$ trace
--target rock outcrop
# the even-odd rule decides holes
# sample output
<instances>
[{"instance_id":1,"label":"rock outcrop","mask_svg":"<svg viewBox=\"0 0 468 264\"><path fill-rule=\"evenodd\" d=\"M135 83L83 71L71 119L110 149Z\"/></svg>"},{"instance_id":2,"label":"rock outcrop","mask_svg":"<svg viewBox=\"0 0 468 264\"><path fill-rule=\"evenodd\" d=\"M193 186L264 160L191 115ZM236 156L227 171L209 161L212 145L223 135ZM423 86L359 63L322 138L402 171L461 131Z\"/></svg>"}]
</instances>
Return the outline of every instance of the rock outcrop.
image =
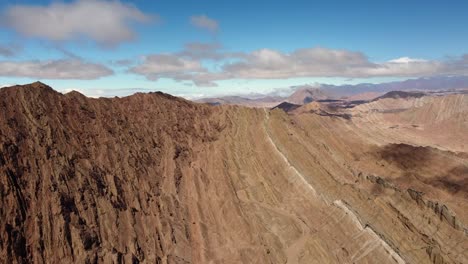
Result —
<instances>
[{"instance_id":1,"label":"rock outcrop","mask_svg":"<svg viewBox=\"0 0 468 264\"><path fill-rule=\"evenodd\" d=\"M361 126L366 114L348 119L331 115L321 115L314 111L294 111L287 114L279 109L272 110L198 104L161 93L137 94L122 98L88 98L76 92L61 94L41 83L0 89L0 259L7 263L466 263L468 243L465 225L467 219L464 189L455 189L442 182L463 183L468 155L442 150L444 146L423 147L401 134L388 130L384 141L379 141L383 133L374 126L369 134Z\"/></svg>"}]
</instances>

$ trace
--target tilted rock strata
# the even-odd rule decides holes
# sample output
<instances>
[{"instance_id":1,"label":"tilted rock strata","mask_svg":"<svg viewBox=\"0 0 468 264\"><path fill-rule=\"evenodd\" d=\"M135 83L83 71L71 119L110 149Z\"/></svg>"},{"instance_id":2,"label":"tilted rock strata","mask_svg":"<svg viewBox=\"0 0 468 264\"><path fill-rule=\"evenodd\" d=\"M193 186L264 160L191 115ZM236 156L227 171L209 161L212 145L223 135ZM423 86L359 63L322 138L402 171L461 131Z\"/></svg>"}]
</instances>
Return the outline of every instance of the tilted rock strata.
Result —
<instances>
[{"instance_id":1,"label":"tilted rock strata","mask_svg":"<svg viewBox=\"0 0 468 264\"><path fill-rule=\"evenodd\" d=\"M89 99L77 93L59 94L43 84L38 84L0 89L0 258L12 263L140 263L404 263L462 263L467 261L467 237L462 227L467 215L454 213L447 208L460 212L457 202L460 192L447 199L445 189L417 181L404 184L392 178L396 173L408 171L391 160L385 161L390 170L380 169L380 147L368 142L358 128L350 134L352 120L307 113L288 115L280 110L269 111L231 106L212 107L157 93L110 99ZM398 191L408 186L428 188L435 191L435 196L419 198L411 192ZM450 159L455 167L466 158ZM440 159L450 154L436 153L434 157ZM360 155L370 160L363 162L355 159ZM382 178L363 178L364 174ZM450 177L461 177L457 171Z\"/></svg>"}]
</instances>

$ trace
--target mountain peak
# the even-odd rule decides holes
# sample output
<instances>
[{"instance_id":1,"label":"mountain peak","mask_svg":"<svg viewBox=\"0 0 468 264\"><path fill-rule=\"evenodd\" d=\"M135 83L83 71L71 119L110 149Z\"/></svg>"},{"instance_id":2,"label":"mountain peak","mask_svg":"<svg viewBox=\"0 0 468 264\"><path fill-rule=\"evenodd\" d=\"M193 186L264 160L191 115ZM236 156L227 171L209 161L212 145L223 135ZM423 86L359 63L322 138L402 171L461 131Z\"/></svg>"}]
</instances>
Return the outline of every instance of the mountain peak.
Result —
<instances>
[{"instance_id":1,"label":"mountain peak","mask_svg":"<svg viewBox=\"0 0 468 264\"><path fill-rule=\"evenodd\" d=\"M38 81L28 84L33 87L47 87L51 88L49 86L44 83L40 82L41 81ZM28 85L27 83L26 85Z\"/></svg>"},{"instance_id":2,"label":"mountain peak","mask_svg":"<svg viewBox=\"0 0 468 264\"><path fill-rule=\"evenodd\" d=\"M291 103L301 105L309 103L318 100L328 99L330 97L327 92L319 88L315 87L305 87L295 91L292 95L288 97L287 101Z\"/></svg>"},{"instance_id":3,"label":"mountain peak","mask_svg":"<svg viewBox=\"0 0 468 264\"><path fill-rule=\"evenodd\" d=\"M59 93L49 86L41 82L37 81L29 84L20 85L16 85L8 87L4 87L1 91L6 94L13 93L35 94L40 93L54 93L59 94Z\"/></svg>"}]
</instances>

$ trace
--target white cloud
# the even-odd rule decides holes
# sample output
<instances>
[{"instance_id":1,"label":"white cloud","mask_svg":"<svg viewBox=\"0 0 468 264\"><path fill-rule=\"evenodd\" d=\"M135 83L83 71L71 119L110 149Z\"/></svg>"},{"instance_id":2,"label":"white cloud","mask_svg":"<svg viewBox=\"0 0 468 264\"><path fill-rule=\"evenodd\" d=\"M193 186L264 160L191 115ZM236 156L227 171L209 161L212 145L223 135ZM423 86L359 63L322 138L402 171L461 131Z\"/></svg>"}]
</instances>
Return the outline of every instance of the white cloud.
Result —
<instances>
[{"instance_id":1,"label":"white cloud","mask_svg":"<svg viewBox=\"0 0 468 264\"><path fill-rule=\"evenodd\" d=\"M468 60L458 59L446 61L432 61L420 59L415 59L407 57L400 58L381 63L369 61L363 53L343 50L337 50L322 48L311 48L307 49L301 49L288 53L284 53L277 51L266 49L255 51L247 55L245 59L240 61L223 65L223 75L228 78L255 79L271 79L303 77L342 77L357 78L380 77L417 77L456 73L468 74Z\"/></svg>"},{"instance_id":2,"label":"white cloud","mask_svg":"<svg viewBox=\"0 0 468 264\"><path fill-rule=\"evenodd\" d=\"M180 57L196 60L202 60L206 59L213 60L219 60L231 58L242 58L246 54L239 52L228 52L223 50L223 46L219 43L216 42L212 43L208 43L192 42L186 44L181 52L176 53L174 54Z\"/></svg>"},{"instance_id":3,"label":"white cloud","mask_svg":"<svg viewBox=\"0 0 468 264\"><path fill-rule=\"evenodd\" d=\"M230 76L235 76L236 78L253 79L270 79L300 77L332 77L337 74L348 74L349 69L375 67L368 60L365 55L359 52L353 52L342 50L336 50L321 48L311 48L309 49L301 49L288 53L284 53L269 49L263 49L255 51L247 55L245 59L238 62L227 64L223 66L224 72Z\"/></svg>"},{"instance_id":4,"label":"white cloud","mask_svg":"<svg viewBox=\"0 0 468 264\"><path fill-rule=\"evenodd\" d=\"M163 56L168 56L173 63L172 71L167 71L168 61L153 59L148 59L139 66L133 68L132 72L146 76L148 79L169 78L179 81L191 81L200 86L216 86L215 81L235 79L282 79L308 77L333 77L356 78L383 77L418 77L453 74L468 74L468 55L455 59L441 61L417 59L406 57L399 58L383 62L371 62L364 53L352 51L329 49L320 47L300 49L287 53L269 49L262 49L247 53L233 53L221 52L219 46L212 46L208 44L197 43L186 46L185 51ZM216 70L209 70L201 66L201 60L211 59ZM156 58L161 55L152 55Z\"/></svg>"},{"instance_id":5,"label":"white cloud","mask_svg":"<svg viewBox=\"0 0 468 264\"><path fill-rule=\"evenodd\" d=\"M33 37L38 37L55 41L63 41L76 39L83 36L87 37L101 44L108 45L115 45L125 41L131 40L135 37L135 33L129 25L133 22L138 22L142 23L150 21L151 17L145 14L136 8L130 5L124 4L118 1L92 0L79 0L71 3L54 2L48 6L15 5L7 8L3 14L2 23L20 33L26 36Z\"/></svg>"},{"instance_id":6,"label":"white cloud","mask_svg":"<svg viewBox=\"0 0 468 264\"><path fill-rule=\"evenodd\" d=\"M177 56L165 54L159 54L155 55L150 55L145 57L143 64L133 68L132 69L133 72L136 72L144 75L153 76L154 79L159 79L158 75L172 74L180 72L200 72L204 70L200 62L196 61L179 58Z\"/></svg>"},{"instance_id":7,"label":"white cloud","mask_svg":"<svg viewBox=\"0 0 468 264\"><path fill-rule=\"evenodd\" d=\"M156 54L154 55L150 55L145 57L143 62L139 65L131 68L129 71L137 74L144 75L147 79L152 80L157 80L160 78L170 78L178 81L194 79L194 75L202 73L207 71L202 65L199 61L188 59L181 58L175 55L167 54Z\"/></svg>"},{"instance_id":8,"label":"white cloud","mask_svg":"<svg viewBox=\"0 0 468 264\"><path fill-rule=\"evenodd\" d=\"M178 55L182 57L186 57L192 59L213 59L215 60L224 58L224 54L223 53L219 53L219 50L223 47L218 43L207 43L191 42L193 43L188 43L184 46L184 50L178 53Z\"/></svg>"},{"instance_id":9,"label":"white cloud","mask_svg":"<svg viewBox=\"0 0 468 264\"><path fill-rule=\"evenodd\" d=\"M100 64L88 63L78 59L61 59L63 60L33 61L0 61L0 76L9 77L24 77L36 79L77 79L86 80L97 79L101 77L112 75L114 71Z\"/></svg>"},{"instance_id":10,"label":"white cloud","mask_svg":"<svg viewBox=\"0 0 468 264\"><path fill-rule=\"evenodd\" d=\"M217 32L219 29L219 25L217 21L204 15L200 15L198 16L192 16L190 19L190 21L192 25L201 29L207 30L211 32Z\"/></svg>"},{"instance_id":11,"label":"white cloud","mask_svg":"<svg viewBox=\"0 0 468 264\"><path fill-rule=\"evenodd\" d=\"M427 62L427 60L411 58L409 57L402 57L388 61L391 63L404 63L421 62Z\"/></svg>"},{"instance_id":12,"label":"white cloud","mask_svg":"<svg viewBox=\"0 0 468 264\"><path fill-rule=\"evenodd\" d=\"M394 77L418 77L435 75L440 74L444 74L450 72L449 66L448 62L433 61L419 60L415 60L407 58L399 58L382 63L377 65L377 67L360 69L356 69L352 74L356 76L348 76L351 77L381 77L385 76Z\"/></svg>"}]
</instances>

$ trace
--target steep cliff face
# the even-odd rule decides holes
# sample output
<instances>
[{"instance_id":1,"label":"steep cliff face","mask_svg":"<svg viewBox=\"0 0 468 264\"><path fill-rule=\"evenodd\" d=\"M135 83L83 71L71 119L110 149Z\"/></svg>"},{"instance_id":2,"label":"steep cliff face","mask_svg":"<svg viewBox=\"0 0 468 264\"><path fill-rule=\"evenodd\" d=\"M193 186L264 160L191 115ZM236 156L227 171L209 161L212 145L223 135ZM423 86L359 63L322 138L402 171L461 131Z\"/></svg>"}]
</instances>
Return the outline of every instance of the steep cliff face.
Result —
<instances>
[{"instance_id":1,"label":"steep cliff face","mask_svg":"<svg viewBox=\"0 0 468 264\"><path fill-rule=\"evenodd\" d=\"M126 98L91 99L74 92L63 95L40 83L0 89L0 258L8 263L321 263L463 263L467 261L466 201L467 154L401 144L396 135L388 138L396 142L375 143L379 138L365 133L359 123L336 116L325 116L309 111L287 114L280 110L253 109L231 106L212 106L194 103L160 93L138 94ZM457 169L453 171L437 169L441 163ZM447 171L447 178L439 178Z\"/></svg>"},{"instance_id":2,"label":"steep cliff face","mask_svg":"<svg viewBox=\"0 0 468 264\"><path fill-rule=\"evenodd\" d=\"M77 93L62 95L39 82L29 86L8 88L0 90L0 164L1 182L0 189L1 209L1 246L2 258L8 261L29 262L87 261L94 262L97 258L108 259L146 260L154 262L168 250L165 246L176 242L183 243L191 236L188 226L190 220L186 208L182 208L180 195L184 195L183 177L190 166L200 144L208 144L216 139L222 129L212 116L213 108L194 104L163 94L142 94L120 99L89 99ZM144 254L150 250L154 254Z\"/></svg>"}]
</instances>

